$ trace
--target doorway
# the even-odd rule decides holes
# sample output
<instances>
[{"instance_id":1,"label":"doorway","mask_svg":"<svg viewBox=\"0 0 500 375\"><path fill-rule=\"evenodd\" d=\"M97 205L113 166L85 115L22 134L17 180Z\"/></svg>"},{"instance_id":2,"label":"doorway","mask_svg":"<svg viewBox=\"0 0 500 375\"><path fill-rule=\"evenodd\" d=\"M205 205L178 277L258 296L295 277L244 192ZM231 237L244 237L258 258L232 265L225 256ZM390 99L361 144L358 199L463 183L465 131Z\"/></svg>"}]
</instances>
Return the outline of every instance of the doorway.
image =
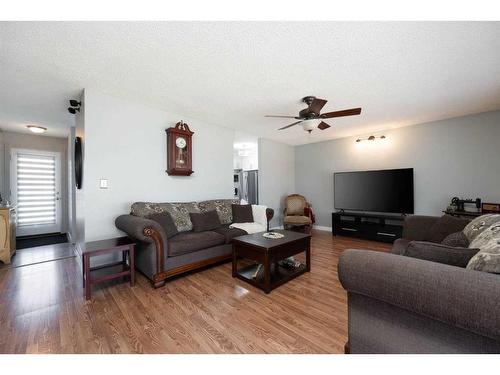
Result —
<instances>
[{"instance_id":1,"label":"doorway","mask_svg":"<svg viewBox=\"0 0 500 375\"><path fill-rule=\"evenodd\" d=\"M60 152L54 152L20 149L11 149L11 191L12 201L17 203L17 236L29 236L53 233L61 233L62 227L61 182L61 156Z\"/></svg>"}]
</instances>

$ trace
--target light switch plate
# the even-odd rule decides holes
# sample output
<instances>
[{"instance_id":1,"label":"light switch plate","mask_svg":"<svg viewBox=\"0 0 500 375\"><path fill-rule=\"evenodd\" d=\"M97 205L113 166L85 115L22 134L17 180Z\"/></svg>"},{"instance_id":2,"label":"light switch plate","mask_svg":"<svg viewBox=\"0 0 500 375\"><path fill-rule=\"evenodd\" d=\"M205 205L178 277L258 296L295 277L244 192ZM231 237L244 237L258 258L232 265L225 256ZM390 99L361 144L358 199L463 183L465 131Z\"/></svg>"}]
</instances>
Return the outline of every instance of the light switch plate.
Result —
<instances>
[{"instance_id":1,"label":"light switch plate","mask_svg":"<svg viewBox=\"0 0 500 375\"><path fill-rule=\"evenodd\" d=\"M108 179L100 179L100 189L108 189Z\"/></svg>"}]
</instances>

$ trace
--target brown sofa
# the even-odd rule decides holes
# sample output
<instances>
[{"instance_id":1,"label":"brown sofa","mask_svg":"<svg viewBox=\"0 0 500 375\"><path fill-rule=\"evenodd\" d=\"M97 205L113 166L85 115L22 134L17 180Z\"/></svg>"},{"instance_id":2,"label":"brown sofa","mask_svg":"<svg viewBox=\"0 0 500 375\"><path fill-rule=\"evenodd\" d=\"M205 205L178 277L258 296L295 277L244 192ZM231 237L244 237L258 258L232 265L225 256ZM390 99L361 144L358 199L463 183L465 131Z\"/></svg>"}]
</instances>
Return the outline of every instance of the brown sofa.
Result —
<instances>
[{"instance_id":1,"label":"brown sofa","mask_svg":"<svg viewBox=\"0 0 500 375\"><path fill-rule=\"evenodd\" d=\"M466 269L464 265L478 250L449 247L427 241L429 231L438 218L426 216L411 216L406 219L402 239L395 243L391 253L384 253L365 250L348 250L342 254L338 267L339 278L348 295L348 343L345 349L352 353L500 353L500 275ZM412 252L408 254L409 246L413 246Z\"/></svg>"},{"instance_id":2,"label":"brown sofa","mask_svg":"<svg viewBox=\"0 0 500 375\"><path fill-rule=\"evenodd\" d=\"M199 202L173 203L161 203L137 202L132 205L130 214L119 216L115 221L117 228L123 231L137 242L135 254L135 263L136 269L149 278L155 288L163 286L168 278L209 265L225 261L231 259L232 251L231 241L235 237L247 234L243 230L229 227L232 221L231 205L236 204L238 200L225 199ZM197 232L192 231L192 226L189 217L189 212L202 212L216 209L222 226L211 231ZM169 238L158 222L148 219L148 215L166 210L173 217L179 233ZM267 209L266 213L268 225L274 214L273 209Z\"/></svg>"}]
</instances>

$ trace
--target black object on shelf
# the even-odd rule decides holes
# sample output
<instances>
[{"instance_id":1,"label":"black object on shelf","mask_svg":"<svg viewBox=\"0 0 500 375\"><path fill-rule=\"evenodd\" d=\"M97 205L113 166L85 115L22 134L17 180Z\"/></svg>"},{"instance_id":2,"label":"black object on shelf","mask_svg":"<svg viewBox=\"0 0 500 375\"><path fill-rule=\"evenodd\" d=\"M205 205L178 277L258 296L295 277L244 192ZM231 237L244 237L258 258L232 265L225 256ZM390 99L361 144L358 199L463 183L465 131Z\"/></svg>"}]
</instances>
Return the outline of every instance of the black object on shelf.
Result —
<instances>
[{"instance_id":1,"label":"black object on shelf","mask_svg":"<svg viewBox=\"0 0 500 375\"><path fill-rule=\"evenodd\" d=\"M379 214L368 213L344 212L332 212L332 234L336 235L354 237L370 240L383 242L392 243L397 239L402 237L403 227L405 216L401 215Z\"/></svg>"}]
</instances>

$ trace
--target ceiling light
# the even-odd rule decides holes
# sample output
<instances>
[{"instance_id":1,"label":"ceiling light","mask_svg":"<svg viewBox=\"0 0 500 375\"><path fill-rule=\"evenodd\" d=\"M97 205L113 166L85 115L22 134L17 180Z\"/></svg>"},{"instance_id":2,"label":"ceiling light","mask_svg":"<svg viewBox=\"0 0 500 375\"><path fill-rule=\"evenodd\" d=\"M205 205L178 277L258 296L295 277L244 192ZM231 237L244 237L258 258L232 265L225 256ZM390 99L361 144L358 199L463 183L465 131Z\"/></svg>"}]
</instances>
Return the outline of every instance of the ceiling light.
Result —
<instances>
[{"instance_id":1,"label":"ceiling light","mask_svg":"<svg viewBox=\"0 0 500 375\"><path fill-rule=\"evenodd\" d=\"M375 141L377 139L382 139L380 140L386 139L386 137L385 135L379 136L370 135L368 138L360 138L356 139L356 143L357 141L358 143L362 141L368 140L369 141Z\"/></svg>"},{"instance_id":2,"label":"ceiling light","mask_svg":"<svg viewBox=\"0 0 500 375\"><path fill-rule=\"evenodd\" d=\"M27 128L32 132L38 134L42 134L46 132L47 130L47 128L39 126L33 125L27 125Z\"/></svg>"},{"instance_id":3,"label":"ceiling light","mask_svg":"<svg viewBox=\"0 0 500 375\"><path fill-rule=\"evenodd\" d=\"M310 132L315 129L317 129L318 125L320 124L322 120L318 119L308 119L310 120L305 120L300 123L300 124L303 128L303 130Z\"/></svg>"}]
</instances>

